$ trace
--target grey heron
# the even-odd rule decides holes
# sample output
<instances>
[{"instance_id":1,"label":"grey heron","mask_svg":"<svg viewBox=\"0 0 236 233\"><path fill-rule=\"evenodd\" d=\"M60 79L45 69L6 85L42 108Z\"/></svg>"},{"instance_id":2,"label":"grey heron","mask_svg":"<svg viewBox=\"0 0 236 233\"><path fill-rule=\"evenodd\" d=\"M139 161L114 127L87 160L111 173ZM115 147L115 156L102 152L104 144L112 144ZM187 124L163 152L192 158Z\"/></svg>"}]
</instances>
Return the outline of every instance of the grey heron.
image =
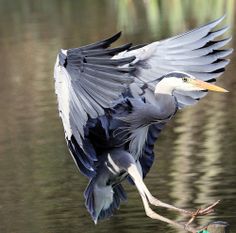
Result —
<instances>
[{"instance_id":1,"label":"grey heron","mask_svg":"<svg viewBox=\"0 0 236 233\"><path fill-rule=\"evenodd\" d=\"M181 109L194 104L207 95L208 90L220 92L228 92L224 89L213 84L224 71L229 60L224 58L231 53L233 49L226 49L222 48L229 42L230 38L218 39L227 31L228 26L217 30L215 28L225 17L221 18L195 29L167 39L140 46L134 46L130 43L114 48L108 47L120 37L121 33L104 40L77 48L62 50L58 54L54 70L55 86L55 91L57 95L59 114L62 120L67 144L72 157L80 172L88 178L89 182L84 194L86 207L95 223L100 220L110 217L114 212L127 197L121 182L128 180L136 186L141 197L146 215L154 219L160 220L194 233L198 230L190 225L196 216L209 214L218 202L216 202L204 209L200 209L196 212L182 209L163 202L153 196L145 184L144 179L153 164L154 156L153 146L167 122ZM151 209L151 205L166 208L189 216L190 220L184 225L160 215Z\"/></svg>"}]
</instances>

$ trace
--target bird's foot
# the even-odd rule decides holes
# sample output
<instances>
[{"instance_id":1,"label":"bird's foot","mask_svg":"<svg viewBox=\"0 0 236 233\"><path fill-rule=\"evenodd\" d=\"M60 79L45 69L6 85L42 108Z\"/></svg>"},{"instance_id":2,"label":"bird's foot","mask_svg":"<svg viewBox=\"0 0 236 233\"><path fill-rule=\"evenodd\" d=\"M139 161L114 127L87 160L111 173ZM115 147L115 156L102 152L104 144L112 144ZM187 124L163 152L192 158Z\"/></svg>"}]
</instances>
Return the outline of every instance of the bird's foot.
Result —
<instances>
[{"instance_id":1,"label":"bird's foot","mask_svg":"<svg viewBox=\"0 0 236 233\"><path fill-rule=\"evenodd\" d=\"M202 208L197 209L195 212L191 212L191 219L187 222L186 226L190 225L195 219L196 217L200 216L204 216L209 214L213 212L214 212L214 207L221 201L219 200L218 200L207 207L202 209Z\"/></svg>"},{"instance_id":2,"label":"bird's foot","mask_svg":"<svg viewBox=\"0 0 236 233\"><path fill-rule=\"evenodd\" d=\"M198 216L203 216L211 213L214 212L214 207L219 204L220 200L217 200L217 201L213 203L206 207L207 208L201 209L201 208L197 210L197 211L193 213L193 215Z\"/></svg>"},{"instance_id":3,"label":"bird's foot","mask_svg":"<svg viewBox=\"0 0 236 233\"><path fill-rule=\"evenodd\" d=\"M187 210L180 208L174 206L163 202L159 200L154 197L151 197L149 200L152 205L159 207L161 207L176 211L188 216L191 216L191 219L189 221L192 219L193 219L192 222L196 217L201 216L207 215L213 212L214 212L214 207L221 201L219 200L211 204L205 208L201 208L194 211Z\"/></svg>"},{"instance_id":4,"label":"bird's foot","mask_svg":"<svg viewBox=\"0 0 236 233\"><path fill-rule=\"evenodd\" d=\"M183 231L185 231L193 233L197 233L197 232L202 230L206 228L204 227L198 227L196 228L191 225L192 224L188 224L181 222L174 221L170 219L169 219L158 214L152 210L151 209L147 209L146 212L147 216L153 219L154 219L158 220L163 221L171 225L176 228L181 229Z\"/></svg>"},{"instance_id":5,"label":"bird's foot","mask_svg":"<svg viewBox=\"0 0 236 233\"><path fill-rule=\"evenodd\" d=\"M159 200L153 197L149 199L150 203L153 205L166 208L172 210L176 211L180 213L191 217L187 223L184 223L180 224L179 227L181 226L181 228L189 232L196 233L201 231L205 229L205 226L200 226L196 228L192 227L192 224L197 217L200 216L204 216L214 212L214 207L221 201L219 200L217 201L204 208L200 208L195 211L191 211L179 208L169 204L162 202ZM177 226L178 225L173 224L173 225Z\"/></svg>"}]
</instances>

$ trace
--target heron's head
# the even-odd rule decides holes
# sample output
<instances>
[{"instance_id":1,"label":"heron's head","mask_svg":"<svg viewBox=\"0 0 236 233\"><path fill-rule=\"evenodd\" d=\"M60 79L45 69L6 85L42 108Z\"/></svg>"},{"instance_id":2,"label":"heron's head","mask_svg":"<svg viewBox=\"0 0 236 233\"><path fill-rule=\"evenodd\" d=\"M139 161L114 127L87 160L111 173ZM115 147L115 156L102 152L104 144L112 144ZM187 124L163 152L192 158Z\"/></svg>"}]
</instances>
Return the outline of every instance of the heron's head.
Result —
<instances>
[{"instance_id":1,"label":"heron's head","mask_svg":"<svg viewBox=\"0 0 236 233\"><path fill-rule=\"evenodd\" d=\"M164 76L163 77L161 81L156 85L155 90L155 94L172 94L174 90L179 91L202 91L206 90L220 92L229 92L225 89L208 82L205 82L201 80L197 79L193 76L189 74L182 72L171 72Z\"/></svg>"}]
</instances>

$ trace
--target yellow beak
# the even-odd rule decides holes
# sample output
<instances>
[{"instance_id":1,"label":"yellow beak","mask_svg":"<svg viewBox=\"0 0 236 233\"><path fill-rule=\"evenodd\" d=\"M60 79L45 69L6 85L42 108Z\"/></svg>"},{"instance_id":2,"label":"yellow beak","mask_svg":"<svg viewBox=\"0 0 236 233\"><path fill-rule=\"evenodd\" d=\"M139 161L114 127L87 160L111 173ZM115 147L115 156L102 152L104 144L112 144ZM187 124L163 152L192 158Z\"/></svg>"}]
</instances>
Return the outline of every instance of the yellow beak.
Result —
<instances>
[{"instance_id":1,"label":"yellow beak","mask_svg":"<svg viewBox=\"0 0 236 233\"><path fill-rule=\"evenodd\" d=\"M196 79L192 80L191 79L191 84L192 84L198 87L204 89L202 90L207 90L219 92L229 92L229 91L225 89L220 87L206 82Z\"/></svg>"}]
</instances>

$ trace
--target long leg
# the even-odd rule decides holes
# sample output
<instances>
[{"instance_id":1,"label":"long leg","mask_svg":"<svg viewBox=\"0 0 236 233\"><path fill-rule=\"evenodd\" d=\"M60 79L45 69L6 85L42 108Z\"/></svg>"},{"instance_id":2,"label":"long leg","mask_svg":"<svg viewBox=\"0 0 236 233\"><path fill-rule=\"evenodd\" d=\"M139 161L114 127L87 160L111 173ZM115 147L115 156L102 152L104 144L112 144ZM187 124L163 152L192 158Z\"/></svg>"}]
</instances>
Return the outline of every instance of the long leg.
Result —
<instances>
[{"instance_id":1,"label":"long leg","mask_svg":"<svg viewBox=\"0 0 236 233\"><path fill-rule=\"evenodd\" d=\"M189 225L199 214L203 210L199 210L195 213L178 208L162 202L152 196L143 181L142 175L140 174L136 164L132 155L126 151L121 150L117 149L119 150L112 150L108 157L109 164L113 166L113 168L117 170L117 171L125 169L129 174L133 180L141 196L144 206L146 214L151 218L166 222L176 227L178 227L187 230L191 232L196 232L197 230L190 227ZM178 211L182 213L189 214L191 217L190 221L186 224L182 225L179 223L164 217L154 212L150 207L148 202L149 202L155 205ZM208 212L210 208L207 208Z\"/></svg>"},{"instance_id":2,"label":"long leg","mask_svg":"<svg viewBox=\"0 0 236 233\"><path fill-rule=\"evenodd\" d=\"M132 164L127 170L130 175L135 183L137 187L137 189L139 185L139 191L141 188L145 194L147 198L150 203L151 204L160 207L162 207L178 211L186 214L191 215L191 212L186 210L181 209L173 206L166 203L162 202L153 196L148 189L143 181L142 177L137 168L135 164Z\"/></svg>"},{"instance_id":3,"label":"long leg","mask_svg":"<svg viewBox=\"0 0 236 233\"><path fill-rule=\"evenodd\" d=\"M148 194L147 195L148 199L151 204L158 207L161 207L176 211L184 214L190 216L188 215L192 216L193 220L196 216L203 216L211 213L215 210L213 208L220 202L219 200L211 204L205 208L196 210L197 211L191 211L179 208L169 204L163 202L151 195L153 194L150 193Z\"/></svg>"},{"instance_id":4,"label":"long leg","mask_svg":"<svg viewBox=\"0 0 236 233\"><path fill-rule=\"evenodd\" d=\"M187 215L192 217L193 218L197 216L201 216L206 215L212 212L213 212L213 208L220 202L218 201L217 201L214 203L203 209L198 209L198 210L194 212L179 208L169 204L163 202L154 197L150 192L143 181L143 180L138 170L134 163L130 168L129 168L132 173L135 174L135 178L133 177L131 178L138 180L138 183L143 190L147 198L150 203L151 204L158 207L161 207L176 211ZM131 174L129 175L133 176Z\"/></svg>"},{"instance_id":5,"label":"long leg","mask_svg":"<svg viewBox=\"0 0 236 233\"><path fill-rule=\"evenodd\" d=\"M185 229L191 232L193 232L195 233L197 230L189 226L183 225L179 223L164 217L158 214L151 209L148 202L147 197L147 191L149 196L151 195L150 193L143 182L142 178L135 164L131 164L127 169L128 172L132 178L139 192L142 199L146 215L151 218L154 219L162 221L172 225L178 228Z\"/></svg>"}]
</instances>

